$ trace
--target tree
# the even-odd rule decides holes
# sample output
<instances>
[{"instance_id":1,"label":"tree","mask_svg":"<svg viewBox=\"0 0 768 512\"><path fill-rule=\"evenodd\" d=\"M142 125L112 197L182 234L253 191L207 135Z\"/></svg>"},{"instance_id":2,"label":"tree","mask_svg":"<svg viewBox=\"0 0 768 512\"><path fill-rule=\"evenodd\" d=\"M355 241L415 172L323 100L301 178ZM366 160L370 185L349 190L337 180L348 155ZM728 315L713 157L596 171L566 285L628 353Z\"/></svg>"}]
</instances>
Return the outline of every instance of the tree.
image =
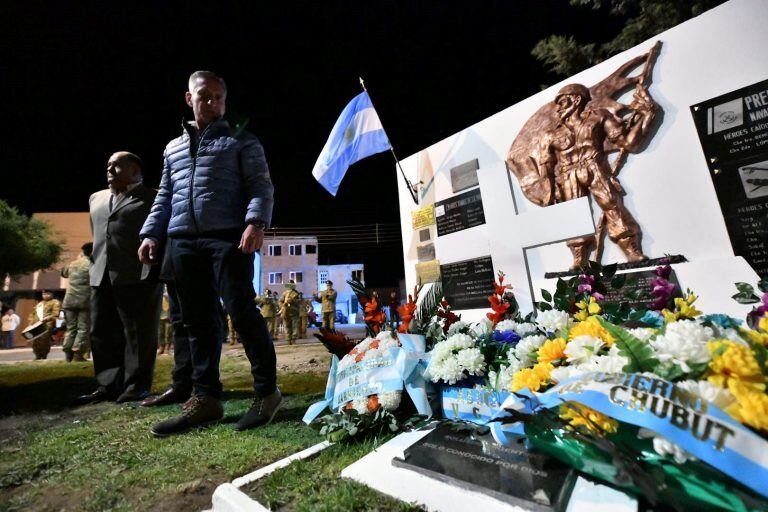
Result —
<instances>
[{"instance_id":1,"label":"tree","mask_svg":"<svg viewBox=\"0 0 768 512\"><path fill-rule=\"evenodd\" d=\"M4 279L7 275L16 276L47 268L57 262L63 249L61 241L56 239L50 225L44 221L30 218L22 214L0 199L0 278Z\"/></svg>"},{"instance_id":2,"label":"tree","mask_svg":"<svg viewBox=\"0 0 768 512\"><path fill-rule=\"evenodd\" d=\"M634 46L723 2L725 0L569 0L572 6L591 6L594 10L609 6L609 11L612 15L627 19L619 35L608 41L600 43L593 42L579 43L572 35L551 35L537 43L532 51L532 55L545 64L549 70L560 76L570 76L611 56Z\"/></svg>"}]
</instances>

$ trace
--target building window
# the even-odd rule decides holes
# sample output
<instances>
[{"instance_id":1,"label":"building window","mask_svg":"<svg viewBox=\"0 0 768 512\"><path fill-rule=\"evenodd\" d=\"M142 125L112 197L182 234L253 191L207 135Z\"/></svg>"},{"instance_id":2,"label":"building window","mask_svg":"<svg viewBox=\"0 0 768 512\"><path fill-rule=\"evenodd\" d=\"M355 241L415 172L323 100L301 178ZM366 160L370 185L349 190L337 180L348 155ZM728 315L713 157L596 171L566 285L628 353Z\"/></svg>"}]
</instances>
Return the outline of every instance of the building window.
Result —
<instances>
[{"instance_id":1,"label":"building window","mask_svg":"<svg viewBox=\"0 0 768 512\"><path fill-rule=\"evenodd\" d=\"M362 270L353 270L352 273L352 280L354 280L362 282L363 272Z\"/></svg>"},{"instance_id":2,"label":"building window","mask_svg":"<svg viewBox=\"0 0 768 512\"><path fill-rule=\"evenodd\" d=\"M319 285L324 285L327 283L328 279L328 271L322 270L324 271L318 271L318 281Z\"/></svg>"},{"instance_id":3,"label":"building window","mask_svg":"<svg viewBox=\"0 0 768 512\"><path fill-rule=\"evenodd\" d=\"M282 247L279 245L269 245L269 249L268 252L269 256L281 256L281 251Z\"/></svg>"},{"instance_id":4,"label":"building window","mask_svg":"<svg viewBox=\"0 0 768 512\"><path fill-rule=\"evenodd\" d=\"M282 272L273 272L269 273L269 284L271 285L282 284L283 282L283 277Z\"/></svg>"},{"instance_id":5,"label":"building window","mask_svg":"<svg viewBox=\"0 0 768 512\"><path fill-rule=\"evenodd\" d=\"M303 281L303 272L299 271L291 271L289 274L289 278L295 282L293 283L302 283Z\"/></svg>"},{"instance_id":6,"label":"building window","mask_svg":"<svg viewBox=\"0 0 768 512\"><path fill-rule=\"evenodd\" d=\"M298 256L302 255L302 246L297 244L293 244L289 245L289 255L294 256Z\"/></svg>"},{"instance_id":7,"label":"building window","mask_svg":"<svg viewBox=\"0 0 768 512\"><path fill-rule=\"evenodd\" d=\"M305 246L306 254L315 254L317 251L317 246L313 244L308 244L306 245Z\"/></svg>"}]
</instances>

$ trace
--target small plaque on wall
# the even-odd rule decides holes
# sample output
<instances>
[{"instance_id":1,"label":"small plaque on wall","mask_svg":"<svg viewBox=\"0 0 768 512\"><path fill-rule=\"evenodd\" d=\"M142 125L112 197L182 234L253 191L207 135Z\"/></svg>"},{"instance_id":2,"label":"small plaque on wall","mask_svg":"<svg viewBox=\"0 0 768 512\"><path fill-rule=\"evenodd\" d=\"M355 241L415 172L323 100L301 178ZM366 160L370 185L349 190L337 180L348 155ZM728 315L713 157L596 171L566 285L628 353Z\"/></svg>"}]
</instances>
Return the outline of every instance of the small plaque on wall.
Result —
<instances>
[{"instance_id":1,"label":"small plaque on wall","mask_svg":"<svg viewBox=\"0 0 768 512\"><path fill-rule=\"evenodd\" d=\"M435 203L435 214L438 236L442 236L485 224L485 218L480 189L477 188L452 197L448 199Z\"/></svg>"},{"instance_id":2,"label":"small plaque on wall","mask_svg":"<svg viewBox=\"0 0 768 512\"><path fill-rule=\"evenodd\" d=\"M441 281L441 268L438 260L431 260L433 261L421 262L415 265L417 277L417 281L421 284L436 282Z\"/></svg>"},{"instance_id":3,"label":"small plaque on wall","mask_svg":"<svg viewBox=\"0 0 768 512\"><path fill-rule=\"evenodd\" d=\"M475 309L489 307L488 297L494 293L494 271L491 257L487 256L470 260L441 265L441 272L445 298L454 309Z\"/></svg>"},{"instance_id":4,"label":"small plaque on wall","mask_svg":"<svg viewBox=\"0 0 768 512\"><path fill-rule=\"evenodd\" d=\"M479 184L477 173L479 166L478 159L475 159L450 169L450 173L453 194L476 186Z\"/></svg>"}]
</instances>

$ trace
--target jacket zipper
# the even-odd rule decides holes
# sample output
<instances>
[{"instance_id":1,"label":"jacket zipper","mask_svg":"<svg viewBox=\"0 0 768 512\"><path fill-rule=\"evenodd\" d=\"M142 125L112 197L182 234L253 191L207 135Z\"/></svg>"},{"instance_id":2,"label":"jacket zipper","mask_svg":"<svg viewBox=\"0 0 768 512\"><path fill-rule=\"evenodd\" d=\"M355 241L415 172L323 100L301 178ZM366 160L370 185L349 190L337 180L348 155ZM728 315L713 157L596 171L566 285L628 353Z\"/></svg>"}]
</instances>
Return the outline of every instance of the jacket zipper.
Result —
<instances>
[{"instance_id":1,"label":"jacket zipper","mask_svg":"<svg viewBox=\"0 0 768 512\"><path fill-rule=\"evenodd\" d=\"M192 160L192 166L190 175L189 196L189 210L195 232L200 233L195 214L194 205L194 181L197 157L201 146L204 135L213 123L210 123L199 135L196 148ZM192 147L192 142L190 137L190 147Z\"/></svg>"}]
</instances>

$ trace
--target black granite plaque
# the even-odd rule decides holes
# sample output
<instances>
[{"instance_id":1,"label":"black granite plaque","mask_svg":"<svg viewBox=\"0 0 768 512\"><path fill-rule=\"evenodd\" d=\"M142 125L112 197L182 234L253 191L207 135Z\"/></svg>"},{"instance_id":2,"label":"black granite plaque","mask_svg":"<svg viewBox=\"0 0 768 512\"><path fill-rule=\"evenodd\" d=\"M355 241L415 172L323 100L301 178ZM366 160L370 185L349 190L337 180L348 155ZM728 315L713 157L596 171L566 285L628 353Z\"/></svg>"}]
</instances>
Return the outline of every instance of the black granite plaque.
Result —
<instances>
[{"instance_id":1,"label":"black granite plaque","mask_svg":"<svg viewBox=\"0 0 768 512\"><path fill-rule=\"evenodd\" d=\"M422 242L429 241L431 238L430 230L428 228L424 229L419 230L419 241Z\"/></svg>"},{"instance_id":2,"label":"black granite plaque","mask_svg":"<svg viewBox=\"0 0 768 512\"><path fill-rule=\"evenodd\" d=\"M649 303L653 301L653 297L650 293L653 288L651 282L658 277L653 270L637 270L639 271L627 272L619 275L626 275L626 283L621 289L609 289L605 296L605 302L625 302L630 306L636 309L647 309ZM668 279L675 287L674 297L682 297L682 292L674 270L673 269ZM635 290L641 290L647 293L645 296L639 299L632 299L625 296Z\"/></svg>"},{"instance_id":3,"label":"black granite plaque","mask_svg":"<svg viewBox=\"0 0 768 512\"><path fill-rule=\"evenodd\" d=\"M453 194L476 186L479 184L477 173L479 166L478 160L475 159L450 169L451 182Z\"/></svg>"},{"instance_id":4,"label":"black granite plaque","mask_svg":"<svg viewBox=\"0 0 768 512\"><path fill-rule=\"evenodd\" d=\"M494 273L491 256L440 265L445 298L454 309L472 309L489 307L488 297L494 293Z\"/></svg>"},{"instance_id":5,"label":"black granite plaque","mask_svg":"<svg viewBox=\"0 0 768 512\"><path fill-rule=\"evenodd\" d=\"M485 220L480 189L478 188L452 197L448 199L435 203L435 212L437 231L438 236L442 236L484 224Z\"/></svg>"},{"instance_id":6,"label":"black granite plaque","mask_svg":"<svg viewBox=\"0 0 768 512\"><path fill-rule=\"evenodd\" d=\"M419 262L429 261L436 259L435 253L435 249L434 244L430 243L422 246L417 246L417 258Z\"/></svg>"},{"instance_id":7,"label":"black granite plaque","mask_svg":"<svg viewBox=\"0 0 768 512\"><path fill-rule=\"evenodd\" d=\"M442 425L421 440L405 450L405 459L393 458L394 465L412 470L461 488L489 495L497 499L537 512L565 511L577 475L575 470L546 455L529 450L523 445L524 438L518 436L511 446L503 446L495 442L490 434L479 436L455 431L449 426Z\"/></svg>"},{"instance_id":8,"label":"black granite plaque","mask_svg":"<svg viewBox=\"0 0 768 512\"><path fill-rule=\"evenodd\" d=\"M761 277L768 277L768 79L692 106L691 109L706 160L735 254L744 257Z\"/></svg>"}]
</instances>

